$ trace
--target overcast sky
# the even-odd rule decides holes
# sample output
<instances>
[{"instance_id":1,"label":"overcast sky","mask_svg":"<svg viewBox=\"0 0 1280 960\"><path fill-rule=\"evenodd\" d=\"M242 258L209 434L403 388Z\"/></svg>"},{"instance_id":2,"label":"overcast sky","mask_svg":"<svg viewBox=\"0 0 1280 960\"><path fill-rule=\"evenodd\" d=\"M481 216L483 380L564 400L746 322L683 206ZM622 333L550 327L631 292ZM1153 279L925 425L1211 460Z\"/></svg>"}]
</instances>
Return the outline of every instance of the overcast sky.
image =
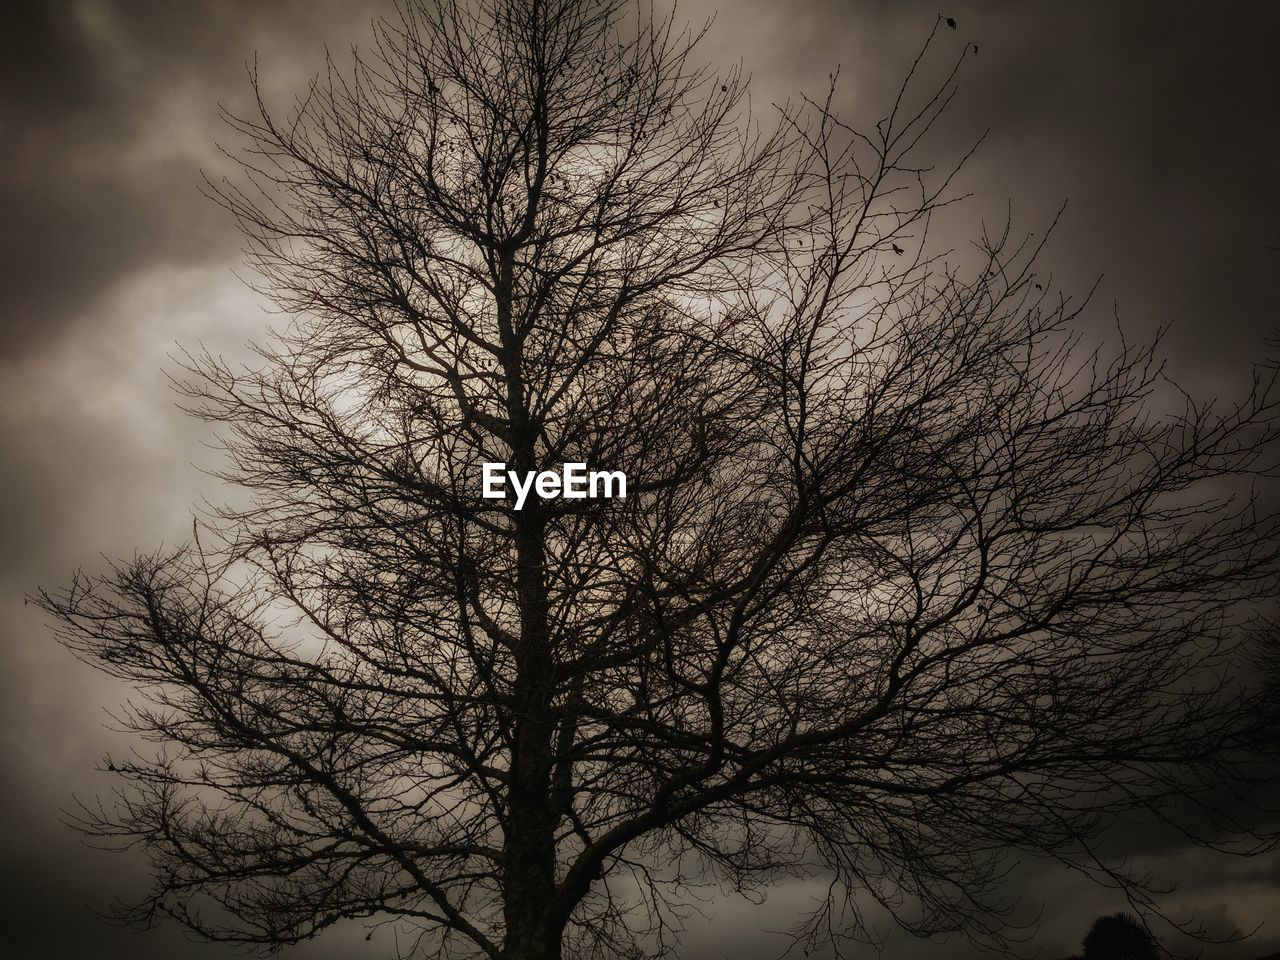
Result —
<instances>
[{"instance_id":1,"label":"overcast sky","mask_svg":"<svg viewBox=\"0 0 1280 960\"><path fill-rule=\"evenodd\" d=\"M268 94L283 103L320 65L325 44L338 51L369 38L368 23L384 4L330 0L9 0L0 6L0 291L0 780L0 909L13 912L0 929L0 951L15 957L149 958L174 955L177 930L136 933L106 926L91 913L146 883L144 864L87 849L59 820L75 793L88 801L111 785L93 766L105 751L123 752L103 710L128 696L59 649L23 595L39 585L60 586L75 568L181 539L190 531L190 505L219 491L199 468L217 465L204 427L181 417L163 378L174 345L203 343L232 356L269 321L259 301L233 277L240 243L225 213L199 194L200 170L217 177L227 166L214 144L231 136L218 120L219 102L233 110L247 101L245 63L256 55ZM1068 209L1043 262L1069 291L1103 280L1087 322L1090 337L1114 336L1114 314L1137 339L1171 323L1164 349L1172 371L1201 396L1236 394L1277 321L1280 171L1275 101L1280 4L945 1L959 28L939 38L952 51L978 43L961 76L961 93L934 146L941 163L989 127L991 132L960 184L975 195L948 223L945 242L961 244L1011 203L1016 227L1040 232L1064 200ZM704 52L724 67L743 61L758 105L824 89L828 72L842 66L841 107L857 120L873 122L940 11L936 2L725 0ZM1182 884L1171 906L1223 932L1254 927L1280 902L1280 859L1231 860L1189 851L1146 832L1128 846L1137 859ZM1028 863L1016 875L1026 918L1041 917L1029 944L1050 959L1072 953L1091 918L1126 905L1044 864ZM754 931L778 926L808 892L791 886L762 910L728 900L691 928L683 956L739 959L776 955L776 944ZM391 939L352 929L298 949L297 957L390 957ZM1206 957L1248 958L1280 950L1280 922L1245 945L1207 950ZM894 938L887 954L907 958L968 956L963 944L914 944ZM229 948L180 945L180 956L234 957ZM716 9L710 0L680 5L687 17L700 19Z\"/></svg>"}]
</instances>

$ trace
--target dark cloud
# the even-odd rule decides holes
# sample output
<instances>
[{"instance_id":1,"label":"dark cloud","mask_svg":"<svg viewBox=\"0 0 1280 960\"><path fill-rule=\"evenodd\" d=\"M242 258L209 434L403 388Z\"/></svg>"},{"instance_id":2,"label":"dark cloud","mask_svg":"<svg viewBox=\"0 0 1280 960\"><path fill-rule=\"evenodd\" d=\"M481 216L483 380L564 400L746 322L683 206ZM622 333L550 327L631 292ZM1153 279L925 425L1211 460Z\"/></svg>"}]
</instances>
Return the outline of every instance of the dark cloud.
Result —
<instances>
[{"instance_id":1,"label":"dark cloud","mask_svg":"<svg viewBox=\"0 0 1280 960\"><path fill-rule=\"evenodd\" d=\"M1068 207L1044 261L1070 289L1081 290L1102 275L1100 327L1109 323L1113 299L1127 325L1142 332L1173 322L1170 350L1177 372L1221 389L1240 374L1239 357L1253 352L1277 322L1273 286L1280 271L1280 231L1275 216L1280 189L1280 125L1272 119L1276 36L1280 33L1280 8L1273 4L970 2L947 5L959 25L939 38L944 61L966 40L980 45L961 70L960 90L936 143L956 149L984 130L991 131L960 184L974 195L957 216L970 230L979 217L1001 222L1009 201L1019 228L1039 232L1064 201ZM843 85L855 116L881 108L935 21L938 7L922 3L867 2L776 5L753 0L751 16L722 16L719 42L724 53L734 52L734 32L746 31L753 41L746 59L775 96L789 95L798 79L816 93L834 64L843 63Z\"/></svg>"},{"instance_id":2,"label":"dark cloud","mask_svg":"<svg viewBox=\"0 0 1280 960\"><path fill-rule=\"evenodd\" d=\"M74 567L181 536L190 528L187 505L215 489L191 464L209 462L204 431L176 414L160 373L175 340L207 341L231 352L264 324L256 302L229 274L240 242L223 212L199 195L200 169L220 174L218 105L247 107L246 61L259 52L267 91L281 103L320 65L325 44L338 51L367 37L367 21L389 5L323 0L20 0L0 5L0 392L0 543L0 778L0 815L10 837L0 849L6 953L20 957L229 957L228 947L190 945L172 928L141 935L105 926L89 911L146 882L142 863L89 851L59 820L74 791L90 798L107 787L92 765L122 741L102 726L101 708L126 696L57 649L22 593L64 581ZM968 2L948 4L959 25L938 37L943 61L969 40L981 47L962 72L960 93L932 148L940 158L958 155L985 128L992 132L958 185L975 196L947 219L946 241L962 247L981 219L1002 220L1010 199L1018 227L1040 232L1064 199L1070 202L1044 266L1072 290L1105 276L1091 323L1099 334L1111 326L1111 302L1139 334L1173 322L1167 345L1172 368L1199 389L1230 395L1276 324L1280 125L1272 118L1279 5ZM932 2L738 0L722 4L706 53L726 66L739 60L753 73L756 105L822 92L830 70L842 65L841 105L851 117L874 122L939 13ZM1226 861L1184 848L1154 830L1125 835L1124 849L1183 880L1185 914L1248 928L1276 896L1278 860ZM1073 953L1091 917L1126 905L1053 865L1030 862L1014 874L1046 957ZM689 956L750 956L774 945L753 934L760 925L782 926L807 893L798 885L782 891L764 911L730 899L690 930ZM295 954L301 957L350 956L364 932L338 934ZM899 957L966 956L966 949L892 939L889 951ZM1273 938L1221 953L1242 959L1278 948ZM681 7L695 21L714 9L710 0Z\"/></svg>"},{"instance_id":3,"label":"dark cloud","mask_svg":"<svg viewBox=\"0 0 1280 960\"><path fill-rule=\"evenodd\" d=\"M273 53L277 74L316 69L324 42L358 38L371 14L357 5L291 0L271 4L199 2L176 4L159 0L55 0L5 4L0 108L5 134L0 154L0 203L9 224L0 243L0 281L6 291L3 355L26 349L31 341L57 336L110 285L139 268L162 262L226 261L234 255L237 239L225 217L199 193L200 168L221 161L211 149L219 130L218 105L247 106L245 67L259 49Z\"/></svg>"}]
</instances>

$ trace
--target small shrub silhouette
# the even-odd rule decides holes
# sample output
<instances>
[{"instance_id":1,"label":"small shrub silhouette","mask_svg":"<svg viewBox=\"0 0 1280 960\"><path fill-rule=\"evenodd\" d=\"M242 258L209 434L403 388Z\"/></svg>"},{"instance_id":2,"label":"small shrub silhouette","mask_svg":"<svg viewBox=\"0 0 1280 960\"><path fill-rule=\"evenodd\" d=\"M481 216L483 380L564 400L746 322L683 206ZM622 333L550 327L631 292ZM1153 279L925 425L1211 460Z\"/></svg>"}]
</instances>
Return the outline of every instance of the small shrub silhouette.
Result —
<instances>
[{"instance_id":1,"label":"small shrub silhouette","mask_svg":"<svg viewBox=\"0 0 1280 960\"><path fill-rule=\"evenodd\" d=\"M1157 950L1152 936L1139 920L1130 914L1117 913L1112 915L1103 916L1094 921L1084 939L1082 956L1083 960L1156 960Z\"/></svg>"}]
</instances>

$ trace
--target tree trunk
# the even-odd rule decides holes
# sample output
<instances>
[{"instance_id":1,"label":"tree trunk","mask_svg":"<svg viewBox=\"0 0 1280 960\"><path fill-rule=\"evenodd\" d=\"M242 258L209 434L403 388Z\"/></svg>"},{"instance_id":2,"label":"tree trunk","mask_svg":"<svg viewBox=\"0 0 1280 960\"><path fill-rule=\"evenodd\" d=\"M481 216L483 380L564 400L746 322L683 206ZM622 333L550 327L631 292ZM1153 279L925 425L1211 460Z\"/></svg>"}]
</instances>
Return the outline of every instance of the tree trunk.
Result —
<instances>
[{"instance_id":1,"label":"tree trunk","mask_svg":"<svg viewBox=\"0 0 1280 960\"><path fill-rule=\"evenodd\" d=\"M539 909L533 900L512 903L512 887L508 885L507 920L507 933L502 955L505 960L560 960L562 928L559 923L551 920L547 911Z\"/></svg>"},{"instance_id":2,"label":"tree trunk","mask_svg":"<svg viewBox=\"0 0 1280 960\"><path fill-rule=\"evenodd\" d=\"M504 852L504 915L506 934L503 956L509 960L560 960L563 923L556 918L555 829L558 818L551 795L555 726L553 711L555 669L549 624L549 601L545 576L545 517L536 496L519 512L514 513L517 591L521 622L513 700L513 742ZM511 257L508 251L501 261L498 295L499 323L506 351L507 411L510 425L513 467L521 473L536 469L536 426L531 422L523 378L520 341L511 327Z\"/></svg>"},{"instance_id":3,"label":"tree trunk","mask_svg":"<svg viewBox=\"0 0 1280 960\"><path fill-rule=\"evenodd\" d=\"M549 644L543 563L545 556L542 525L535 510L527 520L518 521L517 541L519 592L522 622L515 704L515 740L511 763L507 831L504 854L506 942L503 955L511 960L559 960L562 924L556 919L555 832L557 816L551 795L554 725L551 707L554 682L552 656Z\"/></svg>"}]
</instances>

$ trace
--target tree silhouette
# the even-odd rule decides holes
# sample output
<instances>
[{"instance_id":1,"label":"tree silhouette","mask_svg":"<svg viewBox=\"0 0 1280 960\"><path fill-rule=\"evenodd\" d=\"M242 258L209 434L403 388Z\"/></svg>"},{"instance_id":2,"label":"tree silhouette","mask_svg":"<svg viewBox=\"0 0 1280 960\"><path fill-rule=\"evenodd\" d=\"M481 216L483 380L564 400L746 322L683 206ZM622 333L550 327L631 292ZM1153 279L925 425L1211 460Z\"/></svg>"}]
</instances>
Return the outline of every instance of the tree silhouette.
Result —
<instances>
[{"instance_id":1,"label":"tree silhouette","mask_svg":"<svg viewBox=\"0 0 1280 960\"><path fill-rule=\"evenodd\" d=\"M868 893L910 929L1002 943L998 882L1007 849L1041 852L1145 895L1140 882L1093 856L1097 838L1119 815L1150 810L1194 835L1224 786L1246 788L1249 768L1235 754L1257 701L1228 669L1245 603L1275 586L1275 523L1229 492L1259 470L1259 450L1275 433L1275 406L1263 382L1223 413L1188 400L1170 413L1154 345L1081 350L1076 306L1034 272L1035 245L985 235L976 267L962 272L926 250L929 215L949 199L950 176L915 159L921 141L951 97L954 73L921 94L914 66L890 114L865 132L834 115L830 98L785 109L771 130L749 122L741 75L712 76L690 57L699 35L608 0L497 0L479 11L448 2L406 7L348 73L331 66L282 122L259 100L260 116L228 118L245 141L243 178L210 190L239 219L264 290L290 318L249 369L193 354L179 382L192 412L224 428L230 482L253 493L251 505L208 515L187 547L138 556L41 598L73 651L142 691L125 719L158 750L109 764L124 781L115 804L83 810L84 830L145 848L155 872L150 895L123 915L144 924L169 914L208 937L278 948L353 916L413 929L430 955L522 958L647 956L671 947L692 885L711 882L753 894L790 875L827 875L831 893L795 931L802 940L867 935L854 893ZM521 473L576 462L627 474L626 498L495 500L481 496L481 464L500 461Z\"/></svg>"},{"instance_id":2,"label":"tree silhouette","mask_svg":"<svg viewBox=\"0 0 1280 960\"><path fill-rule=\"evenodd\" d=\"M1157 952L1153 938L1144 925L1134 916L1123 912L1100 917L1094 921L1083 941L1083 960L1156 960Z\"/></svg>"}]
</instances>

